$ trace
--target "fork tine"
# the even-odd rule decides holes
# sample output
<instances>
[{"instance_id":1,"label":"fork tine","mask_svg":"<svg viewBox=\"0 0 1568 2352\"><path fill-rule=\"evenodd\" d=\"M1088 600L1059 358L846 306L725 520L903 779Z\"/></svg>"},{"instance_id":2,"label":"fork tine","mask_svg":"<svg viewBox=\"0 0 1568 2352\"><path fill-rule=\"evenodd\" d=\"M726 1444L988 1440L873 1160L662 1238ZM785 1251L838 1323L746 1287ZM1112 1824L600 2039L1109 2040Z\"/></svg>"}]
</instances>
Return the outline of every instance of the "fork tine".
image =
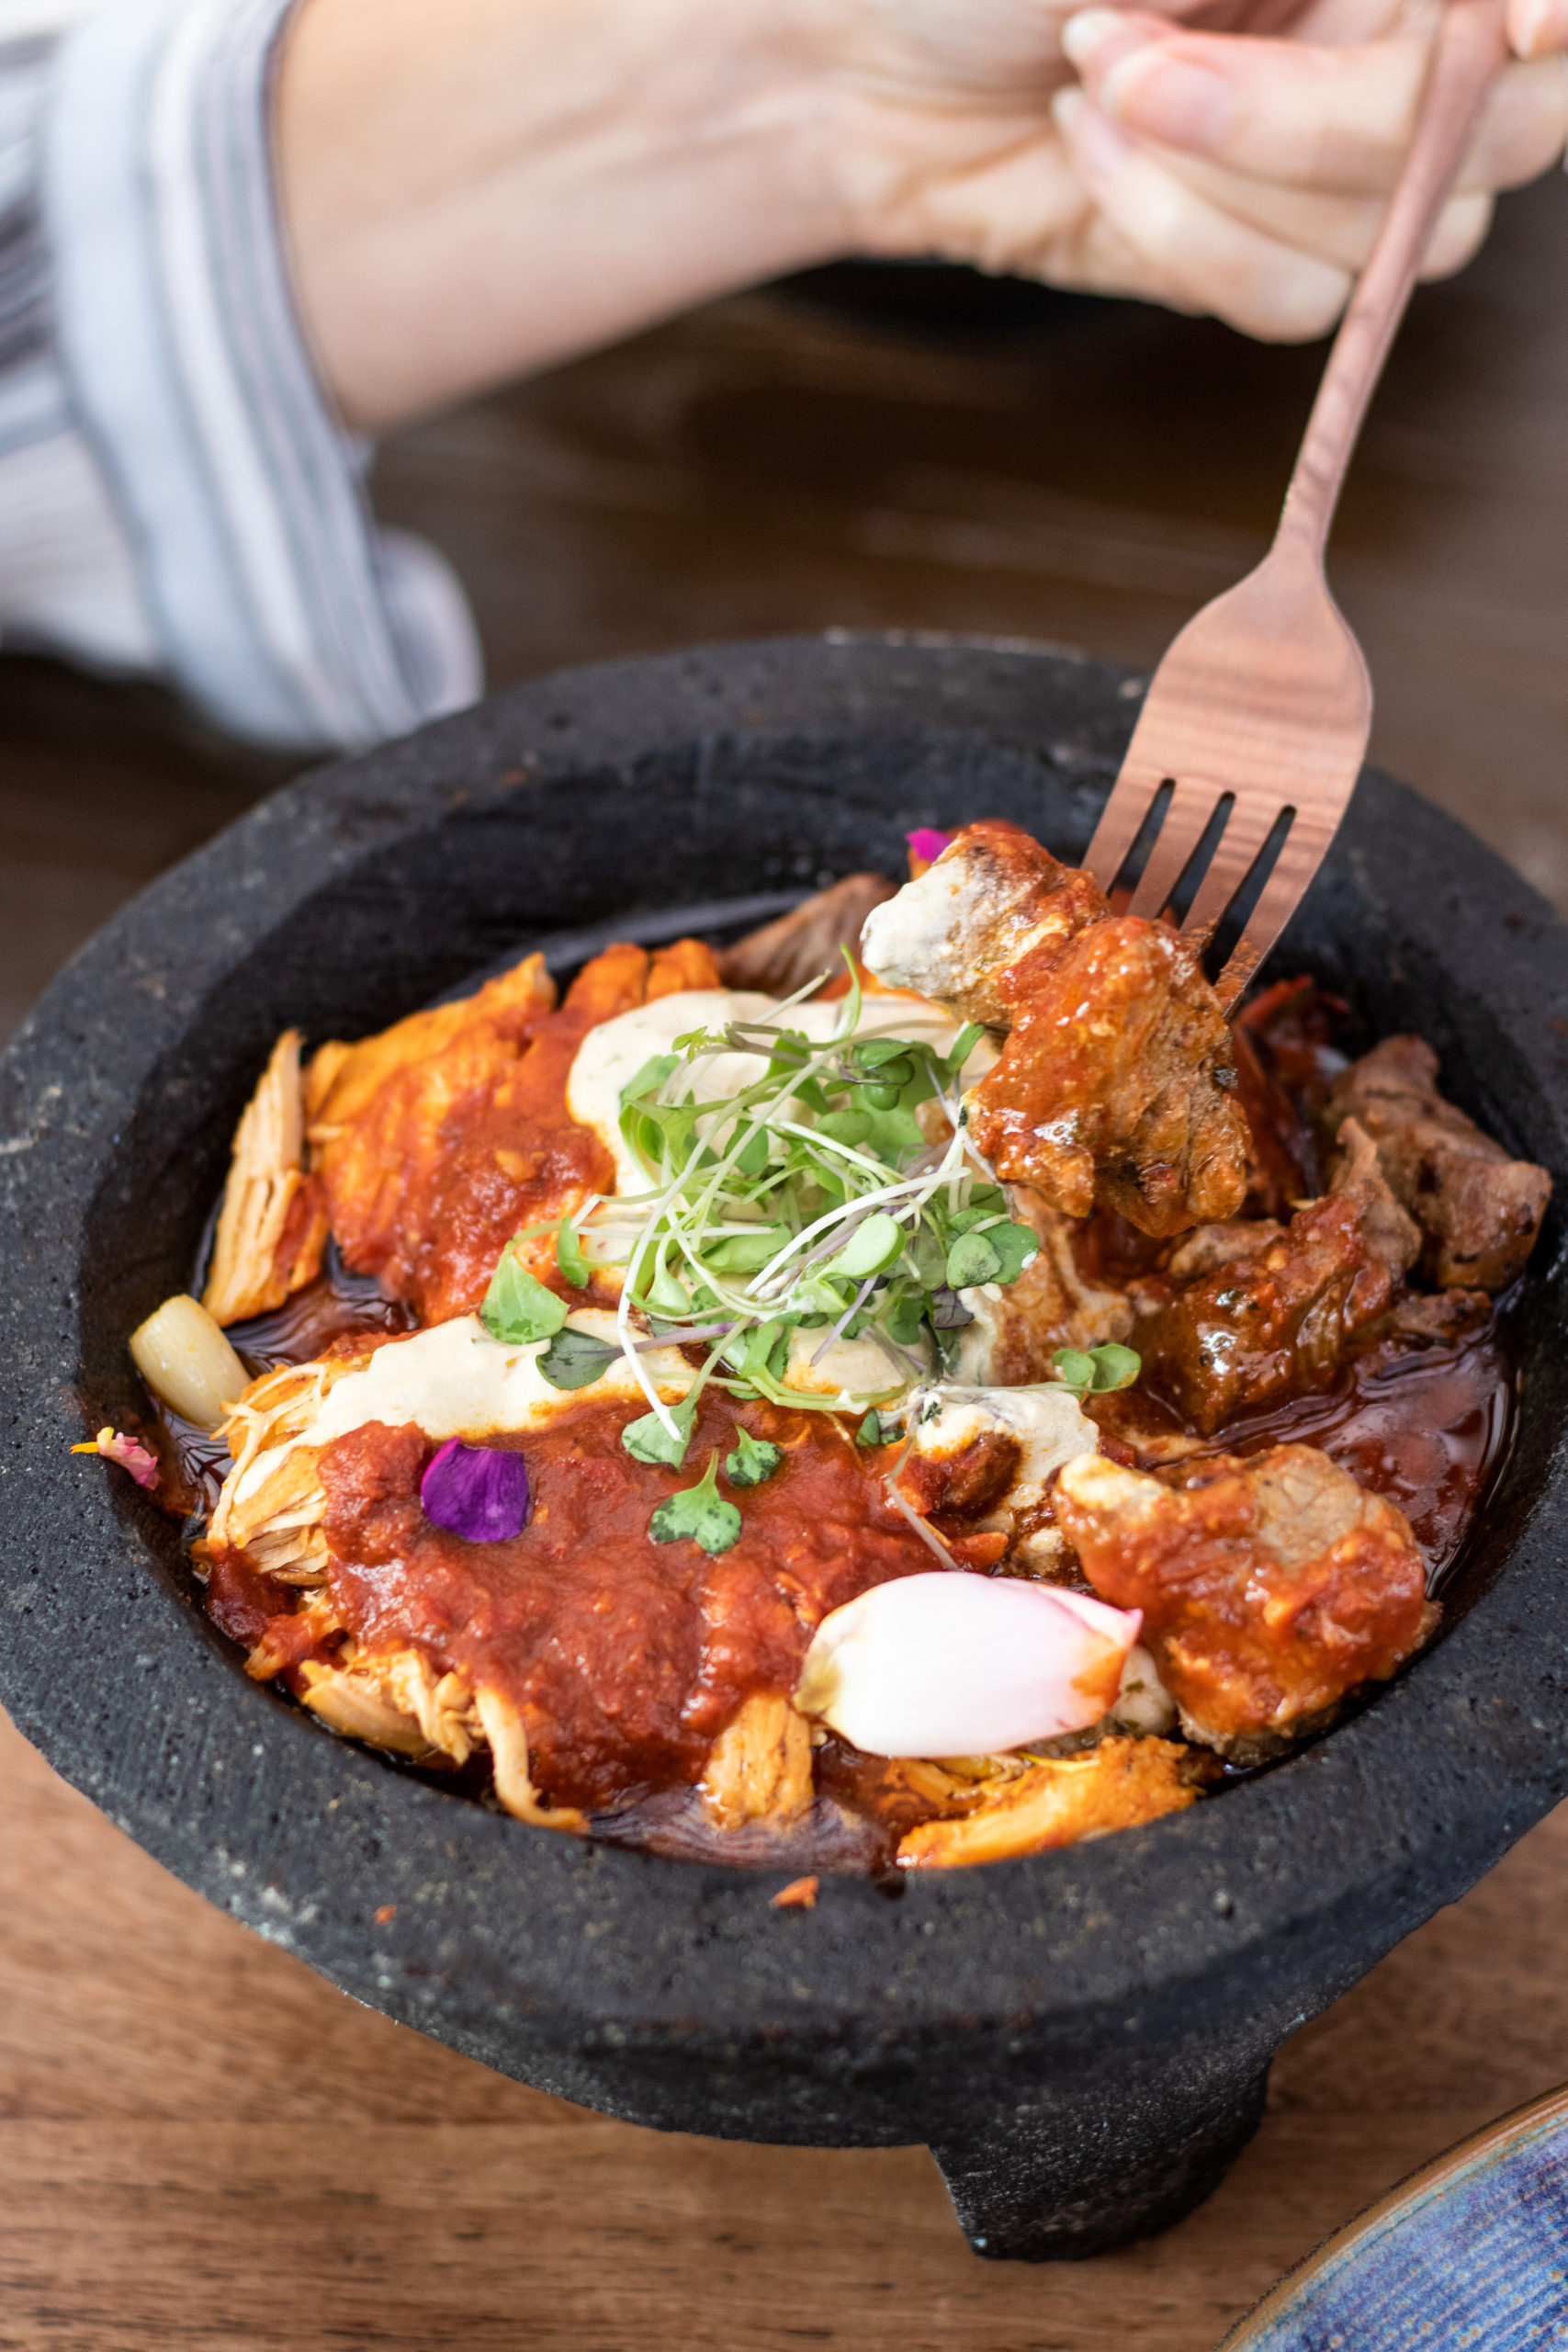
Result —
<instances>
[{"instance_id":1,"label":"fork tine","mask_svg":"<svg viewBox=\"0 0 1568 2352\"><path fill-rule=\"evenodd\" d=\"M1299 810L1272 871L1241 937L1215 986L1223 1010L1229 1012L1280 935L1315 876L1333 838L1335 827L1310 823Z\"/></svg>"},{"instance_id":2,"label":"fork tine","mask_svg":"<svg viewBox=\"0 0 1568 2352\"><path fill-rule=\"evenodd\" d=\"M1222 800L1231 797L1220 786L1179 782L1141 877L1132 898L1128 911L1134 916L1156 917L1163 912Z\"/></svg>"},{"instance_id":3,"label":"fork tine","mask_svg":"<svg viewBox=\"0 0 1568 2352\"><path fill-rule=\"evenodd\" d=\"M1260 802L1238 797L1205 875L1189 910L1181 935L1188 944L1200 947L1207 943L1244 883L1282 810L1265 801Z\"/></svg>"},{"instance_id":4,"label":"fork tine","mask_svg":"<svg viewBox=\"0 0 1568 2352\"><path fill-rule=\"evenodd\" d=\"M1159 769L1135 770L1131 750L1104 808L1082 865L1105 893L1110 893L1152 807L1168 779Z\"/></svg>"}]
</instances>

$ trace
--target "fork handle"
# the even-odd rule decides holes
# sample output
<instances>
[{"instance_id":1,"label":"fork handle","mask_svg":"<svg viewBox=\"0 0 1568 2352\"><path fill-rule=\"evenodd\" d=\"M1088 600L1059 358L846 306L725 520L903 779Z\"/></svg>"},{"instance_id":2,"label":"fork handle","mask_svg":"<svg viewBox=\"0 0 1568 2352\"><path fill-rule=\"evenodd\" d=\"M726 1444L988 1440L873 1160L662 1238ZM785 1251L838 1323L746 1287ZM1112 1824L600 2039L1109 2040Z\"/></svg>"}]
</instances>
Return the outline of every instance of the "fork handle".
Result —
<instances>
[{"instance_id":1,"label":"fork handle","mask_svg":"<svg viewBox=\"0 0 1568 2352\"><path fill-rule=\"evenodd\" d=\"M1373 249L1355 288L1325 368L1284 503L1277 541L1302 540L1320 561L1344 477L1368 405L1410 297L1425 250L1486 94L1507 53L1503 0L1447 0L1427 75L1415 131Z\"/></svg>"}]
</instances>

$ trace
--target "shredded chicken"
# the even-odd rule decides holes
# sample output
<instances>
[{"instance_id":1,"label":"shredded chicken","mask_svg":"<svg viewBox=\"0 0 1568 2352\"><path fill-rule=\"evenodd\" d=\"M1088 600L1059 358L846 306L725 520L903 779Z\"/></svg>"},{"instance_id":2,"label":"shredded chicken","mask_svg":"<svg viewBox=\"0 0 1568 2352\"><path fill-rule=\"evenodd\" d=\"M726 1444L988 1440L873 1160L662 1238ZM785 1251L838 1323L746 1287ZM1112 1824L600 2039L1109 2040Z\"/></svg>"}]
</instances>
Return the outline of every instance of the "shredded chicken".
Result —
<instances>
[{"instance_id":1,"label":"shredded chicken","mask_svg":"<svg viewBox=\"0 0 1568 2352\"><path fill-rule=\"evenodd\" d=\"M1110 1737L1081 1757L1039 1759L993 1783L982 1783L978 1805L960 1817L926 1822L905 1835L896 1859L903 1868L952 1868L1010 1860L1143 1824L1193 1804L1201 1792L1187 1749L1163 1739Z\"/></svg>"},{"instance_id":2,"label":"shredded chicken","mask_svg":"<svg viewBox=\"0 0 1568 2352\"><path fill-rule=\"evenodd\" d=\"M860 873L847 877L720 953L716 959L724 986L730 989L764 991L779 999L791 996L822 974L836 974L842 969L841 949L858 950L864 922L874 909L894 897L898 887L878 874Z\"/></svg>"},{"instance_id":3,"label":"shredded chicken","mask_svg":"<svg viewBox=\"0 0 1568 2352\"><path fill-rule=\"evenodd\" d=\"M471 1690L463 1678L451 1672L438 1678L423 1655L411 1647L373 1655L354 1653L350 1645L350 1662L342 1667L310 1658L299 1667L300 1694L305 1704L336 1733L426 1762L444 1756L457 1766L489 1746L497 1796L511 1814L537 1826L577 1832L586 1829L586 1817L571 1807L550 1807L539 1795L529 1775L526 1736L516 1708L493 1687Z\"/></svg>"},{"instance_id":4,"label":"shredded chicken","mask_svg":"<svg viewBox=\"0 0 1568 2352\"><path fill-rule=\"evenodd\" d=\"M332 1730L378 1747L422 1759L434 1752L416 1716L399 1706L389 1693L381 1674L337 1668L311 1659L299 1668L302 1701Z\"/></svg>"},{"instance_id":5,"label":"shredded chicken","mask_svg":"<svg viewBox=\"0 0 1568 2352\"><path fill-rule=\"evenodd\" d=\"M535 1826L581 1834L587 1830L587 1816L571 1806L550 1807L540 1796L529 1773L527 1739L522 1718L513 1702L495 1687L480 1687L474 1694L474 1709L491 1749L496 1795L509 1813Z\"/></svg>"},{"instance_id":6,"label":"shredded chicken","mask_svg":"<svg viewBox=\"0 0 1568 2352\"><path fill-rule=\"evenodd\" d=\"M295 1667L303 1702L333 1729L373 1746L424 1759L444 1757L458 1766L489 1746L500 1800L517 1816L553 1828L581 1828L584 1818L571 1808L545 1805L528 1775L526 1737L515 1707L497 1690L473 1690L460 1673L437 1673L423 1654L411 1645L370 1653L344 1642L333 1661L307 1654L344 1631L326 1586L329 1551L322 1521L327 1503L318 1467L323 1447L309 1441L327 1396L339 1381L363 1368L375 1349L347 1347L324 1361L278 1369L254 1383L235 1407L224 1431L236 1460L211 1518L203 1554L209 1564L236 1559L278 1586L278 1616L250 1652L246 1671L262 1681ZM310 1587L300 1610L286 1616L289 1588Z\"/></svg>"},{"instance_id":7,"label":"shredded chicken","mask_svg":"<svg viewBox=\"0 0 1568 2352\"><path fill-rule=\"evenodd\" d=\"M700 1788L706 1815L722 1829L735 1829L761 1820L784 1829L802 1818L810 1809L813 1799L811 1726L784 1696L758 1692L746 1701L712 1746Z\"/></svg>"},{"instance_id":8,"label":"shredded chicken","mask_svg":"<svg viewBox=\"0 0 1568 2352\"><path fill-rule=\"evenodd\" d=\"M583 968L559 1010L541 957L531 957L461 1002L416 1014L357 1046L323 1046L306 1072L309 1133L340 1250L354 1271L376 1274L390 1295L412 1303L427 1324L477 1309L502 1249L516 1231L570 1212L591 1191L614 1190L614 1170L603 1143L570 1117L565 1092L577 1046L589 1029L648 1001L718 982L711 953L693 940L653 954L633 945L612 946ZM537 1271L548 1272L547 1250Z\"/></svg>"},{"instance_id":9,"label":"shredded chicken","mask_svg":"<svg viewBox=\"0 0 1568 2352\"><path fill-rule=\"evenodd\" d=\"M1330 1115L1337 1121L1351 1117L1371 1136L1392 1192L1422 1229L1421 1272L1437 1285L1496 1292L1517 1278L1532 1250L1551 1189L1545 1169L1512 1159L1437 1090L1438 1056L1420 1037L1406 1035L1385 1039L1341 1075L1330 1099Z\"/></svg>"},{"instance_id":10,"label":"shredded chicken","mask_svg":"<svg viewBox=\"0 0 1568 2352\"><path fill-rule=\"evenodd\" d=\"M218 1323L225 1326L276 1308L319 1272L327 1233L327 1216L320 1191L304 1170L304 1119L299 1060L300 1033L293 1028L282 1034L238 1126L202 1304Z\"/></svg>"},{"instance_id":11,"label":"shredded chicken","mask_svg":"<svg viewBox=\"0 0 1568 2352\"><path fill-rule=\"evenodd\" d=\"M362 1367L369 1351L345 1348L327 1360L279 1367L253 1384L234 1407L221 1430L234 1461L210 1520L208 1540L210 1549L243 1551L266 1574L290 1584L318 1583L324 1573L325 1545L320 1523L326 1501L315 1469L321 1448L299 1442L314 1422L325 1397L339 1380Z\"/></svg>"},{"instance_id":12,"label":"shredded chicken","mask_svg":"<svg viewBox=\"0 0 1568 2352\"><path fill-rule=\"evenodd\" d=\"M484 1746L485 1736L471 1688L464 1676L451 1671L438 1675L425 1656L412 1646L395 1651L380 1664L386 1685L401 1710L415 1720L431 1750L447 1756L457 1767L465 1764L477 1747Z\"/></svg>"},{"instance_id":13,"label":"shredded chicken","mask_svg":"<svg viewBox=\"0 0 1568 2352\"><path fill-rule=\"evenodd\" d=\"M1404 1514L1382 1498L1370 1493L1314 1447L1288 1443L1246 1462L1226 1454L1198 1461L1161 1480L1089 1454L1066 1465L1055 1491L1056 1515L1095 1590L1114 1605L1144 1611L1143 1638L1179 1709L1187 1736L1229 1752L1263 1752L1316 1724L1357 1685L1389 1676L1426 1638L1437 1618L1426 1600L1426 1566Z\"/></svg>"}]
</instances>

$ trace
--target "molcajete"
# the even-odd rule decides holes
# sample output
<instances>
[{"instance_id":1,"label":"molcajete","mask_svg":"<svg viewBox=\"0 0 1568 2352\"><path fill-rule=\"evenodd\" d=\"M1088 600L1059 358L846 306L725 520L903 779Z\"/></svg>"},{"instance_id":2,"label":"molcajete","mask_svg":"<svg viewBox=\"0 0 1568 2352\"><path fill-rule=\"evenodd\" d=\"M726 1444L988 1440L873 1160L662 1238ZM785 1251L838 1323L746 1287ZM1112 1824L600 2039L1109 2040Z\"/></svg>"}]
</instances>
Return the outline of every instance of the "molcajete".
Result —
<instances>
[{"instance_id":1,"label":"molcajete","mask_svg":"<svg viewBox=\"0 0 1568 2352\"><path fill-rule=\"evenodd\" d=\"M547 936L670 933L666 910L728 905L734 921L861 866L897 872L907 830L994 813L1022 822L1067 857L1082 852L1135 713L1140 683L1107 666L1042 649L833 637L607 664L535 684L282 791L143 894L60 975L0 1064L0 1230L4 1242L0 1698L53 1765L178 1876L361 1999L513 2076L648 2126L835 2146L929 2143L976 2251L1032 2258L1091 2255L1172 2222L1211 2189L1255 2125L1274 2049L1439 1905L1456 1899L1568 1786L1568 1643L1562 1622L1568 1369L1562 1346L1563 1209L1553 1208L1514 1319L1523 1378L1514 1442L1447 1595L1443 1638L1332 1735L1209 1802L1140 1830L1012 1864L900 1881L826 1880L816 1911L771 1909L778 1875L703 1867L537 1832L328 1735L289 1702L253 1685L200 1611L175 1530L129 1481L71 1456L73 1441L136 1405L125 1334L189 1273L224 1168L231 1124L278 1029L361 1035ZM1440 1052L1446 1091L1568 1194L1568 930L1472 836L1404 787L1369 772L1333 855L1270 968L1314 971L1377 1034L1418 1027Z\"/></svg>"}]
</instances>

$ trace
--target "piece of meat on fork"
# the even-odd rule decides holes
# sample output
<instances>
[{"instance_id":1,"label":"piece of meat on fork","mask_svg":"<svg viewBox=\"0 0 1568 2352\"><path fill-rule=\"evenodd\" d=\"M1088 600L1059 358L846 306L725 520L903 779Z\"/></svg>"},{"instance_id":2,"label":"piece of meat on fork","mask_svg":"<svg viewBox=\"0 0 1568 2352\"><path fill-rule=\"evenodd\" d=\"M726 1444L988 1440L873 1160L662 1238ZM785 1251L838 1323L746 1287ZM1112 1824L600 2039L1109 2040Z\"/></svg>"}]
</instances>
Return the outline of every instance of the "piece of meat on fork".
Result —
<instances>
[{"instance_id":1,"label":"piece of meat on fork","mask_svg":"<svg viewBox=\"0 0 1568 2352\"><path fill-rule=\"evenodd\" d=\"M1096 1206L1114 1208L1145 1232L1162 1237L1235 1214L1247 1193L1249 1136L1237 1101L1230 1032L1197 956L1166 923L1113 913L1088 875L1062 865L1017 826L991 820L961 829L937 863L867 919L861 948L868 967L887 985L918 989L961 1017L1008 1034L998 1063L965 1098L974 1142L1003 1181L1030 1187L1057 1210L1083 1218Z\"/></svg>"}]
</instances>

